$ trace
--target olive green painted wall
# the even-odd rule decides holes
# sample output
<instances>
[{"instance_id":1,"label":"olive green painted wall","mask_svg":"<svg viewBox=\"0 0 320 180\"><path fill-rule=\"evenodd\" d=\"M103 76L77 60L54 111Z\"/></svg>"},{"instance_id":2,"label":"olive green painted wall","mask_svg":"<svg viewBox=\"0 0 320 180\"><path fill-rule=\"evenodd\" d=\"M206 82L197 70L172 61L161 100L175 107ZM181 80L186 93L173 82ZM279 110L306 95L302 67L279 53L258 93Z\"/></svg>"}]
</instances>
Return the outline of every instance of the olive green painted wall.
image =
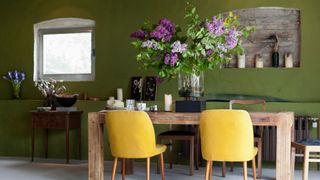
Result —
<instances>
[{"instance_id":1,"label":"olive green painted wall","mask_svg":"<svg viewBox=\"0 0 320 180\"><path fill-rule=\"evenodd\" d=\"M27 99L41 98L40 93L35 89L32 81L33 67L33 24L53 18L70 17L90 18L96 20L96 71L97 75L95 82L80 82L66 83L69 91L78 93L87 92L91 95L105 98L115 94L116 87L124 87L125 95L129 95L129 81L131 76L147 74L139 69L135 59L135 51L130 44L129 33L137 29L146 20L154 22L163 17L169 18L183 27L184 22L183 18L186 1L182 0L155 0L151 1L143 0L128 1L104 0L59 0L55 1L35 0L17 0L13 1L3 0L0 4L0 18L1 22L0 37L0 74L5 74L8 70L15 69L26 71L28 76L27 80L23 83L22 98ZM190 2L195 3L202 17L209 17L218 13L235 9L263 6L273 6L292 7L301 9L302 20L301 69L224 69L207 72L205 83L206 92L223 93L235 93L272 96L299 101L320 101L320 86L317 82L318 72L320 65L317 55L319 51L318 43L320 39L319 31L320 27L320 14L318 9L320 2L316 0L303 1L299 0L241 0L237 1L229 0L199 0ZM161 99L166 91L177 96L177 84L175 79L159 87L158 95ZM7 99L11 97L11 90L8 82L0 80L0 99Z\"/></svg>"},{"instance_id":2,"label":"olive green painted wall","mask_svg":"<svg viewBox=\"0 0 320 180\"><path fill-rule=\"evenodd\" d=\"M92 82L78 82L66 83L69 91L78 93L87 92L91 95L105 98L115 94L115 88L122 87L125 91L125 98L129 93L129 82L131 76L152 74L152 72L142 72L135 60L135 50L131 47L129 33L136 30L143 21L148 20L155 22L160 18L165 17L175 21L183 27L184 22L183 18L186 1L182 0L137 0L133 1L107 0L57 0L53 1L41 0L0 0L0 75L5 73L9 70L16 69L25 71L28 75L27 80L23 82L22 93L22 100L8 100L11 96L10 83L0 79L0 155L15 156L30 156L30 118L29 111L42 104L40 93L34 87L32 79L33 69L33 24L54 18L69 17L87 18L96 20L96 80ZM318 9L320 1L316 0L303 1L299 0L209 0L192 0L196 5L201 16L208 17L218 13L235 9L263 6L278 6L300 8L302 17L301 68L293 69L220 69L206 73L205 88L206 93L234 93L272 96L291 100L309 102L309 103L268 103L268 109L274 111L294 111L299 114L309 114L316 117L319 113L320 103L310 103L320 101L320 86L318 82L318 73L320 66L318 57L320 37L320 13ZM85 111L82 121L83 159L87 158L87 112L101 110L104 106L104 101L95 102L87 101L78 101L77 106ZM49 157L64 158L64 133L53 130L50 134L50 148ZM177 80L171 80L158 87L158 104L162 106L162 97L164 93L172 93L177 99ZM42 154L42 145L41 130L38 135L36 156ZM214 103L208 107L215 108L227 108L226 103ZM167 126L156 126L157 133L167 128ZM73 154L76 154L74 141L71 146ZM106 149L106 155L110 156ZM74 132L71 137L75 136Z\"/></svg>"}]
</instances>

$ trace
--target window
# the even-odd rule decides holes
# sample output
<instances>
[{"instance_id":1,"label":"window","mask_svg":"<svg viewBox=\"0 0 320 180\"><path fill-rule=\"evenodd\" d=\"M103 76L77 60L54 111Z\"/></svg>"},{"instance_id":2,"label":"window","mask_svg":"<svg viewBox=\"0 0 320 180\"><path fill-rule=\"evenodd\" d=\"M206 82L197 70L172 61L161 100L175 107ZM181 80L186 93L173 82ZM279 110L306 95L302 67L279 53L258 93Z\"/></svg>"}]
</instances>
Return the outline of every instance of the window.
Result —
<instances>
[{"instance_id":1,"label":"window","mask_svg":"<svg viewBox=\"0 0 320 180\"><path fill-rule=\"evenodd\" d=\"M39 23L34 25L35 44L34 45L34 81L41 79L48 79L52 78L57 80L74 81L93 81L95 77L95 59L94 36L94 32L95 22L91 20L72 18L64 18L60 19L56 19Z\"/></svg>"}]
</instances>

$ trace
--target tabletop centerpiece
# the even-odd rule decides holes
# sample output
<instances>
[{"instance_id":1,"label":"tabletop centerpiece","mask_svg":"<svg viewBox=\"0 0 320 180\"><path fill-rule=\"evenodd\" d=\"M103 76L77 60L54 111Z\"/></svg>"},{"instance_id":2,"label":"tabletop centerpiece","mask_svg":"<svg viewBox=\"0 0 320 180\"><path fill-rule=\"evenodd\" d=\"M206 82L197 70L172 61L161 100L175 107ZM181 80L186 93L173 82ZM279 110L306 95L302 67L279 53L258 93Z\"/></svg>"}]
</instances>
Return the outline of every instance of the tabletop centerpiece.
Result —
<instances>
[{"instance_id":1,"label":"tabletop centerpiece","mask_svg":"<svg viewBox=\"0 0 320 180\"><path fill-rule=\"evenodd\" d=\"M20 72L16 70L12 71L10 71L6 74L8 75L3 76L3 79L10 81L13 89L13 98L15 99L19 99L21 96L21 85L22 81L24 81L26 77L26 74L24 72Z\"/></svg>"},{"instance_id":2,"label":"tabletop centerpiece","mask_svg":"<svg viewBox=\"0 0 320 180\"><path fill-rule=\"evenodd\" d=\"M236 15L231 12L227 15L221 14L214 16L210 19L201 20L194 6L188 4L185 17L187 21L187 30L185 36L180 36L181 28L173 22L168 19L160 19L158 23L153 25L146 23L137 31L132 33L131 37L136 39L132 43L138 51L136 58L138 62L142 62L144 69L154 69L160 78L169 79L179 76L179 95L188 99L201 97L204 93L204 77L203 72L208 69L212 70L220 65L229 63L234 54L243 54L244 50L241 44L241 38L247 38L254 29L253 27L241 26Z\"/></svg>"}]
</instances>

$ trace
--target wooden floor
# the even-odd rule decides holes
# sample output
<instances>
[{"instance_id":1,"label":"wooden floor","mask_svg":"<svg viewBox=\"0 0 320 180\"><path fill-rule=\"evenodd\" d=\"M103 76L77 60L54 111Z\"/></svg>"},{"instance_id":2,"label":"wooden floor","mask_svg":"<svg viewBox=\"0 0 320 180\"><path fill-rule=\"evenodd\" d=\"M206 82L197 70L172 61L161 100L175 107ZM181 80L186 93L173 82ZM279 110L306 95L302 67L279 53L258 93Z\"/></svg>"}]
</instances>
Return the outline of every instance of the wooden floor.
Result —
<instances>
[{"instance_id":1,"label":"wooden floor","mask_svg":"<svg viewBox=\"0 0 320 180\"><path fill-rule=\"evenodd\" d=\"M21 180L88 180L88 170L87 161L79 161L71 160L71 164L65 164L65 159L57 160L49 160L36 158L35 162L31 163L30 158L16 158L0 157L0 179ZM189 176L189 171L188 166L176 165L175 164L174 169L168 169L168 165L166 165L165 172L166 180L203 180L204 176L204 167L201 167L199 171L195 171L195 176ZM228 172L226 178L221 177L221 171L220 167L214 167L214 180L242 180L242 170L240 167L236 167L234 173ZM127 176L126 180L141 180L145 179L145 164L139 162L135 164L135 174ZM275 179L275 169L263 169L263 179ZM156 164L152 163L151 168L151 180L160 180L161 176L156 173ZM105 179L110 179L112 163L107 161L105 164ZM311 180L318 180L320 176L320 172L311 170L309 178ZM295 170L295 179L301 179L302 170ZM248 171L249 175L248 179L252 179L252 172L250 168ZM116 179L121 179L121 175L118 173Z\"/></svg>"}]
</instances>

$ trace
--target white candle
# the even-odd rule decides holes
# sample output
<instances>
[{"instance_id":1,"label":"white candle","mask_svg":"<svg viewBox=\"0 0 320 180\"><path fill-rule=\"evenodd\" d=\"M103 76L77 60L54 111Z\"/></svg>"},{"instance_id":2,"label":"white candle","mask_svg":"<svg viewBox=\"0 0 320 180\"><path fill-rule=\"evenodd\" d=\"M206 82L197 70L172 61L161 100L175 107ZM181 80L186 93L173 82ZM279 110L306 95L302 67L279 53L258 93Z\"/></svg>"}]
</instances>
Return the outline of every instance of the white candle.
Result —
<instances>
[{"instance_id":1,"label":"white candle","mask_svg":"<svg viewBox=\"0 0 320 180\"><path fill-rule=\"evenodd\" d=\"M256 65L255 63L256 67L257 68L263 68L263 61L261 55L256 55L255 60Z\"/></svg>"},{"instance_id":2,"label":"white candle","mask_svg":"<svg viewBox=\"0 0 320 180\"><path fill-rule=\"evenodd\" d=\"M238 55L238 68L245 68L245 55L244 54L242 55Z\"/></svg>"},{"instance_id":3,"label":"white candle","mask_svg":"<svg viewBox=\"0 0 320 180\"><path fill-rule=\"evenodd\" d=\"M285 56L285 67L288 68L292 68L293 66L293 58L291 53L286 53Z\"/></svg>"},{"instance_id":4,"label":"white candle","mask_svg":"<svg viewBox=\"0 0 320 180\"><path fill-rule=\"evenodd\" d=\"M123 101L121 100L123 100L123 92L122 88L117 88L117 100Z\"/></svg>"},{"instance_id":5,"label":"white candle","mask_svg":"<svg viewBox=\"0 0 320 180\"><path fill-rule=\"evenodd\" d=\"M164 111L172 111L172 95L170 94L165 94L164 97L165 104Z\"/></svg>"}]
</instances>

